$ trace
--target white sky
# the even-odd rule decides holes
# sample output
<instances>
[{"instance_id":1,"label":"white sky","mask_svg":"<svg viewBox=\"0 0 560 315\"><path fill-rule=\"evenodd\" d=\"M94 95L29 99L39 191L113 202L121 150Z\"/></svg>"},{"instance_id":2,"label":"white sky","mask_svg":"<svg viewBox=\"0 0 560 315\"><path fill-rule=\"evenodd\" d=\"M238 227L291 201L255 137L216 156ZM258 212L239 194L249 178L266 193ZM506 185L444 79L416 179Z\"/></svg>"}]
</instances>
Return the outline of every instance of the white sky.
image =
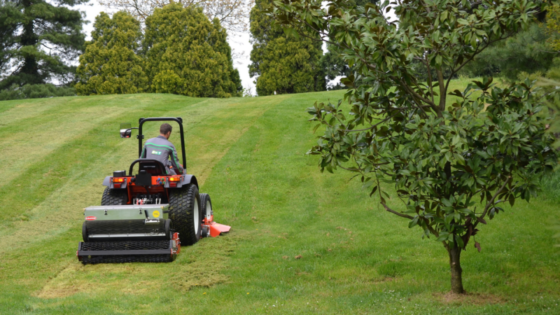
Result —
<instances>
[{"instance_id":1,"label":"white sky","mask_svg":"<svg viewBox=\"0 0 560 315\"><path fill-rule=\"evenodd\" d=\"M254 82L254 78L250 78L248 67L250 63L250 54L252 47L250 40L250 34L248 30L247 32L235 34L228 33L228 40L233 52L234 66L239 72L242 82L243 87L246 89L250 89L252 95L256 95L256 90ZM86 13L86 19L90 22L83 27L86 34L86 40L90 40L95 18L100 12L113 13L115 9L109 9L100 5L96 0L92 0L89 4L78 6L80 10ZM387 14L391 20L396 20L395 14L391 11ZM338 77L330 83L335 83L339 81L341 77Z\"/></svg>"}]
</instances>

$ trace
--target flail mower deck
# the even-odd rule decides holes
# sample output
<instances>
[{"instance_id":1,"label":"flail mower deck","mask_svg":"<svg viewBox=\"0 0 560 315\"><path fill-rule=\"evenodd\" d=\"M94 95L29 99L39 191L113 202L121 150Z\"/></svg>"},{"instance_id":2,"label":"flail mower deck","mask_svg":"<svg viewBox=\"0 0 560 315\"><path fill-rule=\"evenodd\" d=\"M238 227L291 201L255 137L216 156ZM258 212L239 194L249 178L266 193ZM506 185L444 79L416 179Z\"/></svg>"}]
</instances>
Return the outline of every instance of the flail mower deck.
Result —
<instances>
[{"instance_id":1,"label":"flail mower deck","mask_svg":"<svg viewBox=\"0 0 560 315\"><path fill-rule=\"evenodd\" d=\"M199 193L198 184L195 176L187 174L177 175L169 175L164 165L156 160L139 158L132 163L127 176L126 171L115 171L112 176L106 177L103 183L107 187L103 194L101 206L92 206L84 209L85 220L82 229L83 242L79 243L77 254L79 260L84 264L140 262L172 262L181 250L181 245L193 245L202 237L216 237L230 230L229 226L219 224L213 221L213 213L211 200L209 194ZM139 154L142 150L142 126L147 121L174 121L179 123L183 161L186 170L186 164L183 127L181 118L140 118L138 128L121 125L121 138L130 138L132 129L139 129ZM138 173L133 176L133 169L138 164Z\"/></svg>"}]
</instances>

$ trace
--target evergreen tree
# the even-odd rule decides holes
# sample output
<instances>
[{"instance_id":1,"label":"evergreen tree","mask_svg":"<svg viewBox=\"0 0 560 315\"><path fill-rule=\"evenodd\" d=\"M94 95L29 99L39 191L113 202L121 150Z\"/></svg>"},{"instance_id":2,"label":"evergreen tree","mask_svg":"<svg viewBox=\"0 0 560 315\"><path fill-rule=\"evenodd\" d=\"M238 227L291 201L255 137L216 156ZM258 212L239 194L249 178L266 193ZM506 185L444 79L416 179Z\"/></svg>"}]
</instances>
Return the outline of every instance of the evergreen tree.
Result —
<instances>
[{"instance_id":1,"label":"evergreen tree","mask_svg":"<svg viewBox=\"0 0 560 315\"><path fill-rule=\"evenodd\" d=\"M545 72L553 65L553 59L557 56L557 52L548 45L547 41L549 37L546 31L546 25L534 21L526 30L523 30L506 40L495 43L475 58L473 62L465 67L461 72L469 76L492 76L499 75L512 80L516 80L519 73L524 72L528 73Z\"/></svg>"},{"instance_id":2,"label":"evergreen tree","mask_svg":"<svg viewBox=\"0 0 560 315\"><path fill-rule=\"evenodd\" d=\"M139 22L127 12L116 12L112 18L103 11L96 19L92 36L92 41L86 43L86 52L80 56L80 63L77 72L80 81L76 86L76 90L80 95L137 93L145 90L148 80L143 68L143 59L137 55L139 51L142 35Z\"/></svg>"},{"instance_id":3,"label":"evergreen tree","mask_svg":"<svg viewBox=\"0 0 560 315\"><path fill-rule=\"evenodd\" d=\"M263 13L272 3L268 0L257 0L250 14L250 28L253 40L253 48L251 52L251 59L252 63L249 67L250 76L259 76L256 80L256 87L258 95L271 95L275 92L279 94L308 92L325 90L325 74L320 62L322 54L321 42L313 39L319 39L318 35L307 32L298 38L286 36L281 29L274 28L271 23L271 19Z\"/></svg>"},{"instance_id":4,"label":"evergreen tree","mask_svg":"<svg viewBox=\"0 0 560 315\"><path fill-rule=\"evenodd\" d=\"M146 31L144 43L147 59L146 67L152 90L158 93L172 93L198 97L220 97L241 96L242 86L238 71L233 66L230 47L226 40L228 35L217 18L210 22L201 8L193 7L184 8L179 4L171 4L159 9L155 9L154 14L146 19Z\"/></svg>"},{"instance_id":5,"label":"evergreen tree","mask_svg":"<svg viewBox=\"0 0 560 315\"><path fill-rule=\"evenodd\" d=\"M43 84L53 79L61 83L70 83L74 78L75 67L71 65L71 61L76 59L82 51L84 43L84 36L81 32L83 21L81 12L70 9L76 5L85 3L89 0L0 0L0 90L16 87L21 87L27 84Z\"/></svg>"}]
</instances>

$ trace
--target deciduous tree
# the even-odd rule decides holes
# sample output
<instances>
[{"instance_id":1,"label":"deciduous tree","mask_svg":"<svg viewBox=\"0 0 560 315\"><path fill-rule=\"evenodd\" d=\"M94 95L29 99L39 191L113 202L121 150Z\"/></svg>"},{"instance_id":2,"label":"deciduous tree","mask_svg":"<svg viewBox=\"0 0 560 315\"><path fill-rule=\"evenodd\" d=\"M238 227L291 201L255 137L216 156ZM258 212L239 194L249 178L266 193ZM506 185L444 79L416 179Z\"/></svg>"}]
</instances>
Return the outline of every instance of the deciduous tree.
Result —
<instances>
[{"instance_id":1,"label":"deciduous tree","mask_svg":"<svg viewBox=\"0 0 560 315\"><path fill-rule=\"evenodd\" d=\"M475 240L481 226L505 210L501 203L508 202L512 207L518 199L529 200L537 194L540 177L558 164L558 156L550 147L554 139L546 130L540 112L544 107L528 81L504 87L495 86L490 78L474 82L463 90L450 91L450 78L494 42L504 39L529 23L538 9L539 1L511 0L485 0L474 2L459 0L401 0L391 3L399 19L399 26L388 22L383 14L390 4L368 5L354 12L345 9L342 0L333 0L324 8L320 0L278 0L273 14L278 22L293 29L320 32L325 40L335 39L332 44L341 46L344 58L356 71L343 81L350 89L345 96L350 105L317 103L308 112L324 131L310 153L320 155L320 169L332 172L338 169L345 169L355 173L387 212L407 220L409 227L419 227L426 236L441 242L447 251L450 265L452 292L464 293L460 256L470 242L480 251L481 245ZM428 69L435 69L435 76L428 75L427 82L420 81L415 74L414 61L423 62ZM399 208L389 197L388 182L394 187L394 196L404 204Z\"/></svg>"},{"instance_id":2,"label":"deciduous tree","mask_svg":"<svg viewBox=\"0 0 560 315\"><path fill-rule=\"evenodd\" d=\"M226 40L227 36L226 31L220 24L219 20L215 19L211 22L203 12L201 8L190 7L184 8L179 4L171 4L159 9L155 9L154 14L146 19L146 32L143 44L147 59L146 69L152 90L159 93L172 93L200 97L220 97L241 96L242 86L238 71L233 66L230 47Z\"/></svg>"},{"instance_id":3,"label":"deciduous tree","mask_svg":"<svg viewBox=\"0 0 560 315\"><path fill-rule=\"evenodd\" d=\"M91 41L86 44L86 52L80 56L80 64L77 70L79 81L76 85L76 91L82 95L109 94L123 94L143 92L147 86L148 79L143 68L144 64L142 57L138 55L142 37L140 23L127 12L116 12L112 18L103 11L96 19Z\"/></svg>"},{"instance_id":4,"label":"deciduous tree","mask_svg":"<svg viewBox=\"0 0 560 315\"><path fill-rule=\"evenodd\" d=\"M246 20L250 9L253 4L253 0L180 0L176 1L170 0L98 0L101 4L111 8L116 8L127 11L140 20L143 21L154 12L155 8L162 8L166 5L173 3L177 3L185 7L198 7L203 8L205 14L212 20L218 18L222 26L230 31L242 31L246 30Z\"/></svg>"}]
</instances>

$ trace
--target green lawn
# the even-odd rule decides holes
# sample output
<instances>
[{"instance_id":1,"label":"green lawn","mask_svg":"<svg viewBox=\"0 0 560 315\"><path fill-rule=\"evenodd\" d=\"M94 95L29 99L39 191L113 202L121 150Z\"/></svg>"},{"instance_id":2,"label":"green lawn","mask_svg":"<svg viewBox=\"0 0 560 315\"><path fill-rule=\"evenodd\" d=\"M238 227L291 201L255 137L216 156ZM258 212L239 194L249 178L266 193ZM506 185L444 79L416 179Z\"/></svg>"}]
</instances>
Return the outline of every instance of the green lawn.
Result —
<instances>
[{"instance_id":1,"label":"green lawn","mask_svg":"<svg viewBox=\"0 0 560 315\"><path fill-rule=\"evenodd\" d=\"M442 245L432 240L422 240L420 229L408 229L406 221L383 211L357 181L349 181L350 173L323 174L318 171L317 158L304 154L316 142L305 109L315 101L339 100L344 92L324 92L255 98L201 99L159 94L59 98L0 102L0 223L0 314L38 313L91 314L245 314L256 313L385 314L560 313L560 248L553 246L560 241L553 237L560 220L558 191L551 191L528 204L521 201L482 227L477 239L482 245L481 254L471 245L463 255L464 283L469 295L460 301L447 295L450 285L447 254ZM81 238L82 208L100 203L103 178L114 170L126 169L137 154L137 141L120 139L118 131L119 122L137 122L138 117L179 116L185 118L188 172L197 175L203 191L212 196L216 221L232 226L232 232L222 237L202 240L193 247L184 247L176 262L165 264L81 265L74 256ZM177 132L170 139L179 145ZM157 133L155 124L146 133ZM401 207L393 197L393 207Z\"/></svg>"}]
</instances>

